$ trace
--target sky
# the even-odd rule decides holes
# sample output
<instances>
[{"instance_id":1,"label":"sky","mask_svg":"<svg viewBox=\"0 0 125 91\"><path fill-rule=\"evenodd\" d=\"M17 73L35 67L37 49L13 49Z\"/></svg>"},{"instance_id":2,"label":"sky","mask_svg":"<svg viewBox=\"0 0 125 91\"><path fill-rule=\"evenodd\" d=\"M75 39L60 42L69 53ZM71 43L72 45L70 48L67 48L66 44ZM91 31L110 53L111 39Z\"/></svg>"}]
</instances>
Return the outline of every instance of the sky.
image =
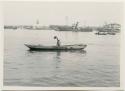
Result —
<instances>
[{"instance_id":1,"label":"sky","mask_svg":"<svg viewBox=\"0 0 125 91\"><path fill-rule=\"evenodd\" d=\"M4 2L4 6L3 4L4 10L4 24L7 25L35 25L37 20L39 20L40 25L45 25L43 26L50 25L65 25L63 24L71 25L76 22L78 21L82 26L95 26L102 25L106 23L117 23L121 24L123 21L123 3L121 2L70 2L72 1L66 2L49 2L31 1L9 1L8 2Z\"/></svg>"}]
</instances>

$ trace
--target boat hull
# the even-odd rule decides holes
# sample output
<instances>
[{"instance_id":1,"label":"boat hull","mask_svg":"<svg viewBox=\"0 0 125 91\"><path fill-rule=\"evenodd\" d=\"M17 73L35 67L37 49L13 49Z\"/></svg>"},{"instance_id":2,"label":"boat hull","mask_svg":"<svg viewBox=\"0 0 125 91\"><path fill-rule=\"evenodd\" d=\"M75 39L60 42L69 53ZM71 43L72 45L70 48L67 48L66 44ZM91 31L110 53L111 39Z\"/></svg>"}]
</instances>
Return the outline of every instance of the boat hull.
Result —
<instances>
[{"instance_id":1,"label":"boat hull","mask_svg":"<svg viewBox=\"0 0 125 91\"><path fill-rule=\"evenodd\" d=\"M87 45L64 45L59 47L55 46L47 46L37 45L33 45L25 44L25 46L27 46L30 50L34 50L38 51L41 50L48 51L49 49L49 51L62 50L80 50L84 49Z\"/></svg>"}]
</instances>

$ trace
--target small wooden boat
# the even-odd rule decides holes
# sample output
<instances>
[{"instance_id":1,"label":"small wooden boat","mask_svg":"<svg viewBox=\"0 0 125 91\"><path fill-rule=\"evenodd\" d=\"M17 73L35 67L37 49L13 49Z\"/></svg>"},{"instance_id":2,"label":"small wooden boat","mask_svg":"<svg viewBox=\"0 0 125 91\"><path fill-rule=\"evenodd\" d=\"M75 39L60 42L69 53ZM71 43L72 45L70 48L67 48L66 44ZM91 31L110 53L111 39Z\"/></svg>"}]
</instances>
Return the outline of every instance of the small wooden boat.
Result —
<instances>
[{"instance_id":1,"label":"small wooden boat","mask_svg":"<svg viewBox=\"0 0 125 91\"><path fill-rule=\"evenodd\" d=\"M107 33L103 32L98 32L94 34L98 35L107 35Z\"/></svg>"},{"instance_id":2,"label":"small wooden boat","mask_svg":"<svg viewBox=\"0 0 125 91\"><path fill-rule=\"evenodd\" d=\"M56 46L50 46L36 45L24 44L26 46L31 50L39 50L37 51L42 50L80 50L84 49L87 45L80 44L68 45L61 45L60 47Z\"/></svg>"}]
</instances>

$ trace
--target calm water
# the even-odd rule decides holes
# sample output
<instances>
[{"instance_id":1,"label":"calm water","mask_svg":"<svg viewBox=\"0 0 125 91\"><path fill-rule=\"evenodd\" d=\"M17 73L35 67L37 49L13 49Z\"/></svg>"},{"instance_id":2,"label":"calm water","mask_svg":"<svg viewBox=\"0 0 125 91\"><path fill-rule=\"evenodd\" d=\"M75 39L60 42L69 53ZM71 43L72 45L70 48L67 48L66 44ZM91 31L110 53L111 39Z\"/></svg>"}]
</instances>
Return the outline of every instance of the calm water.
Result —
<instances>
[{"instance_id":1,"label":"calm water","mask_svg":"<svg viewBox=\"0 0 125 91\"><path fill-rule=\"evenodd\" d=\"M110 87L119 86L120 78L119 72L120 50L120 34L114 35L102 35L98 36L93 34L95 33L77 32L61 32L49 30L37 31L25 31L21 30L17 31L7 30L5 32L5 44L4 65L4 85L11 86L41 86L50 87L54 86L65 87L71 86L78 87L80 86L85 87ZM56 42L53 38L54 35L57 35L60 39L62 44L72 44L83 43L89 45L86 47L84 51L56 52L50 52L52 51L45 52L41 52L29 51L27 47L23 45L26 43L33 44L55 45L57 43Z\"/></svg>"}]
</instances>

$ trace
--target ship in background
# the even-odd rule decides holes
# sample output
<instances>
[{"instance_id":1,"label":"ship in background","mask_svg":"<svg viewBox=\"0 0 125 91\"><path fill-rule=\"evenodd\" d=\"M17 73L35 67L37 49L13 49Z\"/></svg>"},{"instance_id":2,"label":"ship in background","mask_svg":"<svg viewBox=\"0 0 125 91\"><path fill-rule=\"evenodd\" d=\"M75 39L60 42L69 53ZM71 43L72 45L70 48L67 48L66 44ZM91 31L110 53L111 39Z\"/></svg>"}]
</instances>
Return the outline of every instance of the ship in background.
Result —
<instances>
[{"instance_id":1,"label":"ship in background","mask_svg":"<svg viewBox=\"0 0 125 91\"><path fill-rule=\"evenodd\" d=\"M94 30L92 28L88 26L86 27L81 27L83 26L79 27L79 22L78 21L74 23L71 25L70 26L68 21L69 19L67 15L65 18L65 25L50 25L50 28L57 31L70 31L79 32L77 31L86 32L92 32Z\"/></svg>"},{"instance_id":2,"label":"ship in background","mask_svg":"<svg viewBox=\"0 0 125 91\"><path fill-rule=\"evenodd\" d=\"M108 24L107 23L101 27L99 27L96 29L98 32L94 34L103 35L115 35L115 34L120 32L121 28L121 25L116 23L112 23Z\"/></svg>"},{"instance_id":3,"label":"ship in background","mask_svg":"<svg viewBox=\"0 0 125 91\"><path fill-rule=\"evenodd\" d=\"M71 25L72 26L66 25L50 25L50 28L57 31L67 31L80 32L78 31L83 32L92 32L93 31L92 27L86 26L88 27L79 27L79 22L77 22Z\"/></svg>"}]
</instances>

